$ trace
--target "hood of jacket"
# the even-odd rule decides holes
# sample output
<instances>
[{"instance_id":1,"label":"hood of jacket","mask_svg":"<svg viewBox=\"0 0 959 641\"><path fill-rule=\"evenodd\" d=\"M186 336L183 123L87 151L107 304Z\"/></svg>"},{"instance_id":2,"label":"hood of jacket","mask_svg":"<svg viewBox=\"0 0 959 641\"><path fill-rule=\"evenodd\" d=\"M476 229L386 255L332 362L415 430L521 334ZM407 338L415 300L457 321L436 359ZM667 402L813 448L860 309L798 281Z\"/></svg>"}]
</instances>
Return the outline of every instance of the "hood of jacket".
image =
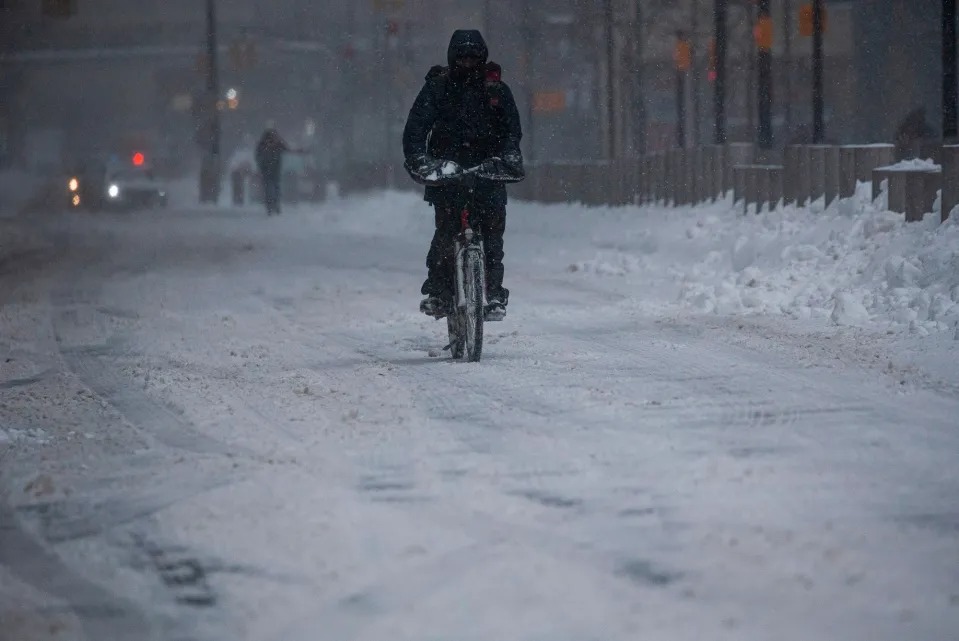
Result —
<instances>
[{"instance_id":1,"label":"hood of jacket","mask_svg":"<svg viewBox=\"0 0 959 641\"><path fill-rule=\"evenodd\" d=\"M470 55L480 58L484 64L488 58L488 47L479 30L458 30L453 33L451 38L448 50L448 63L451 69L453 67L457 58Z\"/></svg>"}]
</instances>

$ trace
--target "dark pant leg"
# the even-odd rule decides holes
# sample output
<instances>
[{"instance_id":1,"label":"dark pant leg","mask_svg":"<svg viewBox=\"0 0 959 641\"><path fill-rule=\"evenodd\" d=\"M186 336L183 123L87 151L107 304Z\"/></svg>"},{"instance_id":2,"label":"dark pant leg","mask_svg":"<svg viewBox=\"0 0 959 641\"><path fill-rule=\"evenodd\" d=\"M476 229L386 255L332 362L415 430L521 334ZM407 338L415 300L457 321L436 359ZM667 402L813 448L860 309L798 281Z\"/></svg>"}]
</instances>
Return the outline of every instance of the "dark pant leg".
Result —
<instances>
[{"instance_id":1,"label":"dark pant leg","mask_svg":"<svg viewBox=\"0 0 959 641\"><path fill-rule=\"evenodd\" d=\"M264 201L266 206L267 212L280 212L280 207L279 201L280 199L280 181L279 176L267 175L263 175L264 189Z\"/></svg>"},{"instance_id":2,"label":"dark pant leg","mask_svg":"<svg viewBox=\"0 0 959 641\"><path fill-rule=\"evenodd\" d=\"M453 208L443 205L435 205L435 231L427 257L428 278L424 283L421 290L423 294L443 297L452 295L455 288L455 282L453 278L453 259L452 255L453 241L459 230L459 220Z\"/></svg>"},{"instance_id":3,"label":"dark pant leg","mask_svg":"<svg viewBox=\"0 0 959 641\"><path fill-rule=\"evenodd\" d=\"M492 206L484 209L483 217L484 244L486 259L487 285L488 297L501 297L506 303L509 293L502 285L504 278L504 268L503 264L504 252L504 236L506 225L506 211L505 206Z\"/></svg>"}]
</instances>

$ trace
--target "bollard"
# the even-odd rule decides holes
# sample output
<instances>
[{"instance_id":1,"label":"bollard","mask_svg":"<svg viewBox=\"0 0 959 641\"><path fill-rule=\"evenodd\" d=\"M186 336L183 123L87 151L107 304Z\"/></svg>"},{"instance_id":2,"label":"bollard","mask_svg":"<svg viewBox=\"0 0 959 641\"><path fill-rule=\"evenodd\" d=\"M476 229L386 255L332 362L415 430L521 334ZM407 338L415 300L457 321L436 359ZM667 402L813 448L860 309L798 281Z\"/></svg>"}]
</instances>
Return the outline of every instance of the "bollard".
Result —
<instances>
[{"instance_id":1,"label":"bollard","mask_svg":"<svg viewBox=\"0 0 959 641\"><path fill-rule=\"evenodd\" d=\"M746 191L746 180L747 170L746 166L738 165L733 168L733 205L737 207L741 200L746 210L748 210L748 201Z\"/></svg>"},{"instance_id":2,"label":"bollard","mask_svg":"<svg viewBox=\"0 0 959 641\"><path fill-rule=\"evenodd\" d=\"M879 197L882 182L885 181L886 185L886 192L887 196L885 206L888 211L905 214L906 210L906 184L904 174L909 172L888 167L874 169L873 176L873 196L874 200Z\"/></svg>"},{"instance_id":3,"label":"bollard","mask_svg":"<svg viewBox=\"0 0 959 641\"><path fill-rule=\"evenodd\" d=\"M693 182L696 186L696 204L703 203L709 198L709 153L705 147L697 147L694 152L696 161L693 173Z\"/></svg>"},{"instance_id":4,"label":"bollard","mask_svg":"<svg viewBox=\"0 0 959 641\"><path fill-rule=\"evenodd\" d=\"M959 203L959 145L944 145L941 151L942 156L941 179L942 200L941 205L941 221L946 222L953 210Z\"/></svg>"},{"instance_id":5,"label":"bollard","mask_svg":"<svg viewBox=\"0 0 959 641\"><path fill-rule=\"evenodd\" d=\"M941 170L912 170L896 172L892 181L902 181L904 185L903 189L905 196L903 211L906 222L918 222L922 220L924 215L932 211L941 180Z\"/></svg>"},{"instance_id":6,"label":"bollard","mask_svg":"<svg viewBox=\"0 0 959 641\"><path fill-rule=\"evenodd\" d=\"M715 155L713 146L701 147L702 154L701 193L703 202L711 202L714 198L716 193L715 182Z\"/></svg>"},{"instance_id":7,"label":"bollard","mask_svg":"<svg viewBox=\"0 0 959 641\"><path fill-rule=\"evenodd\" d=\"M795 202L797 206L804 207L810 202L812 193L811 178L811 159L810 146L806 145L801 145L797 147L797 169Z\"/></svg>"},{"instance_id":8,"label":"bollard","mask_svg":"<svg viewBox=\"0 0 959 641\"><path fill-rule=\"evenodd\" d=\"M745 204L745 213L748 214L750 210L750 205L755 207L754 213L759 213L760 209L760 173L756 171L754 167L745 167L745 188L744 186L746 206Z\"/></svg>"},{"instance_id":9,"label":"bollard","mask_svg":"<svg viewBox=\"0 0 959 641\"><path fill-rule=\"evenodd\" d=\"M811 145L808 147L809 153L809 170L810 174L809 187L810 187L809 194L810 202L814 202L826 195L826 181L827 150L830 148L826 145Z\"/></svg>"},{"instance_id":10,"label":"bollard","mask_svg":"<svg viewBox=\"0 0 959 641\"><path fill-rule=\"evenodd\" d=\"M856 180L866 182L871 181L873 169L890 165L894 163L895 153L895 146L891 144L874 144L864 146L857 148L856 155Z\"/></svg>"},{"instance_id":11,"label":"bollard","mask_svg":"<svg viewBox=\"0 0 959 641\"><path fill-rule=\"evenodd\" d=\"M798 180L799 174L799 167L798 167L801 148L795 145L790 145L784 151L784 170L782 179L783 183L783 199L786 204L793 204L797 202L799 190Z\"/></svg>"},{"instance_id":12,"label":"bollard","mask_svg":"<svg viewBox=\"0 0 959 641\"><path fill-rule=\"evenodd\" d=\"M829 146L824 148L824 173L825 183L824 187L825 203L826 208L839 196L840 168L840 151L838 147L834 146Z\"/></svg>"},{"instance_id":13,"label":"bollard","mask_svg":"<svg viewBox=\"0 0 959 641\"><path fill-rule=\"evenodd\" d=\"M782 197L784 165L738 165L734 168L735 200L736 205L742 199L744 211L748 214L751 204L755 206L754 212L759 215L765 207L767 211L772 211L777 208Z\"/></svg>"},{"instance_id":14,"label":"bollard","mask_svg":"<svg viewBox=\"0 0 959 641\"><path fill-rule=\"evenodd\" d=\"M783 185L784 165L767 165L759 168L763 176L763 185L762 200L767 206L769 212L774 211L778 206L783 197Z\"/></svg>"},{"instance_id":15,"label":"bollard","mask_svg":"<svg viewBox=\"0 0 959 641\"><path fill-rule=\"evenodd\" d=\"M740 165L749 165L753 163L754 153L754 145L751 143L729 143L724 150L724 173L722 193L725 194L728 190L733 188L733 182L734 176L733 167Z\"/></svg>"}]
</instances>

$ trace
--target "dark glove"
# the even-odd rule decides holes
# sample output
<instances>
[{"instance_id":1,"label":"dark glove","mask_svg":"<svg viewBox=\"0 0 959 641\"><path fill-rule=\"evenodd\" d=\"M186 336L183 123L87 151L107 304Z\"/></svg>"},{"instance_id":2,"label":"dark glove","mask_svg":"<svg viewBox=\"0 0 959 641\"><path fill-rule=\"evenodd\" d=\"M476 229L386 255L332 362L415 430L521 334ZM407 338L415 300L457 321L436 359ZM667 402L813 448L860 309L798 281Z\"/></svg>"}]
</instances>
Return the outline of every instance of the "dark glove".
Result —
<instances>
[{"instance_id":1,"label":"dark glove","mask_svg":"<svg viewBox=\"0 0 959 641\"><path fill-rule=\"evenodd\" d=\"M523 166L522 155L517 152L504 154L503 158L497 157L493 157L486 160L479 166L478 175L484 179L496 182L509 183L521 182L525 177L525 172Z\"/></svg>"},{"instance_id":2,"label":"dark glove","mask_svg":"<svg viewBox=\"0 0 959 641\"><path fill-rule=\"evenodd\" d=\"M425 178L430 172L435 163L427 154L419 154L418 155L408 156L405 160L404 167L413 180L418 183L423 183Z\"/></svg>"}]
</instances>

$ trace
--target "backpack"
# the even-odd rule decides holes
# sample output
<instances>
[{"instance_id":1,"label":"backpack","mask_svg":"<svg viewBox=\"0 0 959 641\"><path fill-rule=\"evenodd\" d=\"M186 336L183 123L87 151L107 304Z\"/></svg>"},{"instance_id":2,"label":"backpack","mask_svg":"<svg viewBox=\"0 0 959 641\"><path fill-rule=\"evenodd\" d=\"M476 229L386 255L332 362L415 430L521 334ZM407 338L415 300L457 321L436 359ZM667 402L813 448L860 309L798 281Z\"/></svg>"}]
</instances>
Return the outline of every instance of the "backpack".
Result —
<instances>
[{"instance_id":1,"label":"backpack","mask_svg":"<svg viewBox=\"0 0 959 641\"><path fill-rule=\"evenodd\" d=\"M444 131L443 124L454 122L456 114L451 113L456 106L448 97L449 68L438 64L430 69L426 79L433 92L435 103L440 114L431 134L430 142L443 146L443 142L456 137L456 132ZM497 63L491 61L486 63L485 84L484 82L486 114L490 120L494 136L501 139L506 137L506 118L503 106L505 86L502 82L502 67Z\"/></svg>"}]
</instances>

